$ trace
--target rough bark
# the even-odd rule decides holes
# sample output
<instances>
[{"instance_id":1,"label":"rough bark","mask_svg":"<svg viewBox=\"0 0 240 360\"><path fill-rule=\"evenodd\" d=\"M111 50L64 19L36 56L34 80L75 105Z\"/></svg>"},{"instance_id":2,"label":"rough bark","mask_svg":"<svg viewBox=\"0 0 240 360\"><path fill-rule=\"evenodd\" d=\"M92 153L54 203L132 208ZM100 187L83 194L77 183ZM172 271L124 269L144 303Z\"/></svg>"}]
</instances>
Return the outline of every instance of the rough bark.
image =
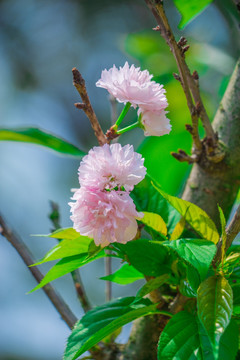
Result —
<instances>
[{"instance_id":1,"label":"rough bark","mask_svg":"<svg viewBox=\"0 0 240 360\"><path fill-rule=\"evenodd\" d=\"M228 217L235 200L239 188L240 180L240 168L239 164L240 160L240 61L239 59L228 86L213 122L214 130L218 132L219 138L226 152L224 160L219 163L210 163L203 153L199 164L194 164L184 192L182 198L196 204L205 210L218 225L219 221L219 216L217 204L220 204L227 218ZM157 318L148 317L140 319L134 323L129 341L125 348L124 354L117 359L124 360L157 360L157 343L160 333L166 324L166 319L161 316Z\"/></svg>"},{"instance_id":2,"label":"rough bark","mask_svg":"<svg viewBox=\"0 0 240 360\"><path fill-rule=\"evenodd\" d=\"M228 218L239 188L240 182L240 168L239 164L240 158L240 60L239 60L234 71L226 91L214 119L213 124L214 130L218 132L219 138L226 151L226 156L220 163L216 164L208 162L203 154L200 162L194 165L186 185L182 198L196 204L206 211L215 222L219 225L219 216L217 208L218 203L225 213L226 218Z\"/></svg>"}]
</instances>

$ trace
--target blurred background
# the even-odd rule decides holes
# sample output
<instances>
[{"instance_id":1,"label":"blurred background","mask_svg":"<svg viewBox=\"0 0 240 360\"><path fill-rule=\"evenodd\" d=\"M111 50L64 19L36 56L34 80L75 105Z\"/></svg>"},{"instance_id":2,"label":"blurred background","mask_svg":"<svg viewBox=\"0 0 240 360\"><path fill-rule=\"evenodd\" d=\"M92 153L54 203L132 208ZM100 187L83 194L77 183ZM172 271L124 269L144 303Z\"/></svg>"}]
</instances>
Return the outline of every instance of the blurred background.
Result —
<instances>
[{"instance_id":1,"label":"blurred background","mask_svg":"<svg viewBox=\"0 0 240 360\"><path fill-rule=\"evenodd\" d=\"M171 53L159 34L151 30L157 24L143 0L121 1L101 0L54 0L50 1L22 0L0 0L0 127L39 127L67 139L86 152L97 143L85 114L74 107L73 103L80 100L72 84L71 68L76 66L85 78L90 98L104 131L111 126L111 109L107 92L95 86L103 69L122 65L127 61L150 71L158 82L164 83L169 103L169 115L173 128L171 134L161 137L144 138L142 130L135 130L122 136L119 141L123 144L133 143L136 150L143 154L148 171L162 186L164 190L172 194L180 194L190 168L187 164L178 163L169 153L180 148L190 151L191 137L184 129L190 119L182 89L172 75L177 69ZM38 260L56 243L54 239L31 237L31 234L48 234L52 226L48 218L50 210L49 200L59 203L61 214L61 223L63 227L71 226L68 203L71 195L70 189L78 187L77 171L79 160L61 156L44 148L22 143L0 142L0 161L1 165L0 196L1 211L10 226L19 233ZM61 358L69 331L45 295L41 290L29 295L25 294L37 284L15 251L4 238L0 237L0 360L13 360L56 360ZM213 117L225 89L239 53L240 43L237 15L234 3L228 0L217 0L181 31L176 28L181 18L172 1L167 1L167 13L176 37L186 36L190 47L186 57L192 71L196 69L199 73L202 92L209 116ZM105 274L103 261L99 260L80 270L92 305L99 305L105 301L104 282L97 279ZM79 318L83 314L76 298L70 276L66 276L53 283ZM134 295L142 283L137 282L128 286L113 286L113 297ZM135 112L131 110L125 124L134 120ZM120 342L125 340L129 327L120 335ZM42 267L43 273L49 269L47 265ZM114 269L118 268L119 263L114 263ZM122 110L119 104L118 113Z\"/></svg>"}]
</instances>

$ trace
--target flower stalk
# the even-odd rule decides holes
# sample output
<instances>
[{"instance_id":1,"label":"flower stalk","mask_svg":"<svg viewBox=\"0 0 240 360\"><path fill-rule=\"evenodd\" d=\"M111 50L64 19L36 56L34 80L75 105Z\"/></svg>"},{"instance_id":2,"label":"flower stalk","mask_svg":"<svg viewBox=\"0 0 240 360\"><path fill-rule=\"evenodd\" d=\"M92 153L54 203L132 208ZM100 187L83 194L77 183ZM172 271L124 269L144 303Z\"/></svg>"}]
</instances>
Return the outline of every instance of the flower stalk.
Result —
<instances>
[{"instance_id":1,"label":"flower stalk","mask_svg":"<svg viewBox=\"0 0 240 360\"><path fill-rule=\"evenodd\" d=\"M131 106L131 103L129 102L127 102L121 113L114 126L114 128L115 126L117 131L118 127L121 123L128 112Z\"/></svg>"},{"instance_id":2,"label":"flower stalk","mask_svg":"<svg viewBox=\"0 0 240 360\"><path fill-rule=\"evenodd\" d=\"M129 131L138 127L140 127L140 125L139 121L136 122L124 128L117 131L117 134L120 135L124 133Z\"/></svg>"}]
</instances>

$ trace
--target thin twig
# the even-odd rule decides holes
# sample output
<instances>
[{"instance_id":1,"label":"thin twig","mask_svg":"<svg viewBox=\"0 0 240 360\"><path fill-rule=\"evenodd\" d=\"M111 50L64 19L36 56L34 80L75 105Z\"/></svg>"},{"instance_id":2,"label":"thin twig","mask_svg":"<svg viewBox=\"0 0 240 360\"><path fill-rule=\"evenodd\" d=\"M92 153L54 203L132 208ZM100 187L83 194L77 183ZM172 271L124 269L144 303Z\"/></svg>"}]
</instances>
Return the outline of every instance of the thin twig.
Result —
<instances>
[{"instance_id":1,"label":"thin twig","mask_svg":"<svg viewBox=\"0 0 240 360\"><path fill-rule=\"evenodd\" d=\"M215 134L204 106L202 101L198 84L198 75L195 70L192 75L186 63L184 53L188 50L189 46L185 44L187 42L185 38L181 38L177 44L165 14L163 6L163 2L159 0L145 0L145 1L155 17L159 25L153 30L159 30L162 36L165 40L169 46L176 60L180 75L174 73L174 77L181 82L187 101L188 106L192 117L193 129L192 135L194 140L195 145L200 151L201 149L199 142L199 137L197 129L198 121L198 117L200 117L202 121L206 134L207 138L212 138L216 146L217 140ZM194 98L195 106L192 100L192 96ZM197 109L197 115L195 113Z\"/></svg>"},{"instance_id":2,"label":"thin twig","mask_svg":"<svg viewBox=\"0 0 240 360\"><path fill-rule=\"evenodd\" d=\"M105 287L106 294L106 301L110 301L112 297L112 283L110 281L106 281L106 289ZM111 258L112 257L108 256L105 259L105 272L106 276L109 276L111 273L112 272L111 267ZM106 250L106 252L109 256L111 254L111 252L110 250Z\"/></svg>"},{"instance_id":3,"label":"thin twig","mask_svg":"<svg viewBox=\"0 0 240 360\"><path fill-rule=\"evenodd\" d=\"M77 295L78 298L80 302L85 313L89 311L91 307L90 303L86 294L79 270L73 270L75 271L71 272L72 277ZM52 210L51 215L50 213L49 218L52 222L54 226L54 231L59 229L60 227L61 229L60 222L60 217L59 208L58 204L52 201L50 201L50 205Z\"/></svg>"},{"instance_id":4,"label":"thin twig","mask_svg":"<svg viewBox=\"0 0 240 360\"><path fill-rule=\"evenodd\" d=\"M107 143L107 141L102 130L95 113L90 102L88 94L86 89L85 82L80 73L76 68L72 68L73 78L73 84L77 90L83 102L82 105L78 103L74 105L78 108L80 108L84 111L88 118L94 131L96 137L100 145Z\"/></svg>"},{"instance_id":5,"label":"thin twig","mask_svg":"<svg viewBox=\"0 0 240 360\"><path fill-rule=\"evenodd\" d=\"M0 215L0 233L9 241L19 254L38 283L40 283L44 276L37 267L28 267L36 262L34 260L30 251L18 235L13 232L6 224L3 218ZM61 297L49 283L43 287L43 290L50 300L62 318L69 327L71 330L78 319L75 316Z\"/></svg>"},{"instance_id":6,"label":"thin twig","mask_svg":"<svg viewBox=\"0 0 240 360\"><path fill-rule=\"evenodd\" d=\"M188 155L184 150L180 149L179 149L177 153L173 152L171 152L171 155L176 159L181 162L189 162L187 163L191 164L198 161L198 156L194 154L191 156Z\"/></svg>"},{"instance_id":7,"label":"thin twig","mask_svg":"<svg viewBox=\"0 0 240 360\"><path fill-rule=\"evenodd\" d=\"M225 253L227 250L231 245L235 238L238 234L240 231L240 205L239 205L230 223L226 229L226 240ZM217 246L217 252L213 262L214 265L218 264L220 262L222 255L222 238L221 238Z\"/></svg>"},{"instance_id":8,"label":"thin twig","mask_svg":"<svg viewBox=\"0 0 240 360\"><path fill-rule=\"evenodd\" d=\"M188 107L191 115L193 128L193 132L192 134L194 143L197 150L201 152L202 146L198 132L198 115L192 99L191 93L188 85L188 81L185 69L186 68L186 64L184 60L184 54L181 49L181 48L177 43L170 27L166 16L164 11L163 6L161 1L149 0L144 0L152 12L157 21L158 25L154 30L160 31L162 36L165 40L169 46L176 60L178 67L180 75L180 81L182 85L186 98Z\"/></svg>"},{"instance_id":9,"label":"thin twig","mask_svg":"<svg viewBox=\"0 0 240 360\"><path fill-rule=\"evenodd\" d=\"M206 136L213 139L215 145L217 141L216 136L213 129L208 116L205 108L203 104L198 83L194 78L196 75L196 70L192 75L187 65L185 67L185 71L187 75L188 84L195 102L198 114L202 121L203 126L205 130Z\"/></svg>"}]
</instances>

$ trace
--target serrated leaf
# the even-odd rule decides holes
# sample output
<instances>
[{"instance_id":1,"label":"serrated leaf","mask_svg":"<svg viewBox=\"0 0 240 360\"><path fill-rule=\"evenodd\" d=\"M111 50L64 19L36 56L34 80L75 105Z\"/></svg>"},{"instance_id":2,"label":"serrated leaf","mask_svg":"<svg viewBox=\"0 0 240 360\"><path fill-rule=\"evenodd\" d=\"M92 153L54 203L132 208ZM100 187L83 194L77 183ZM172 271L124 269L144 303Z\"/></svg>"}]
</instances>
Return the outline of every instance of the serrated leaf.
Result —
<instances>
[{"instance_id":1,"label":"serrated leaf","mask_svg":"<svg viewBox=\"0 0 240 360\"><path fill-rule=\"evenodd\" d=\"M198 329L198 325L196 321L196 316L193 315L185 311L181 311L172 317L164 329L160 337L158 347L158 360L183 360L187 359L196 360L196 356L194 356L194 352L198 351L200 344L199 334Z\"/></svg>"},{"instance_id":2,"label":"serrated leaf","mask_svg":"<svg viewBox=\"0 0 240 360\"><path fill-rule=\"evenodd\" d=\"M169 279L169 275L167 274L166 274L150 280L140 288L136 295L136 298L141 298L153 291L157 289L162 285Z\"/></svg>"},{"instance_id":3,"label":"serrated leaf","mask_svg":"<svg viewBox=\"0 0 240 360\"><path fill-rule=\"evenodd\" d=\"M105 255L104 251L102 251L102 252L91 258L88 257L88 252L86 255L86 253L74 256L67 257L61 260L51 268L41 281L35 288L28 292L31 293L41 288L50 282L59 278L85 265L94 260L104 257Z\"/></svg>"},{"instance_id":4,"label":"serrated leaf","mask_svg":"<svg viewBox=\"0 0 240 360\"><path fill-rule=\"evenodd\" d=\"M232 319L231 319L230 323L227 327L222 336L220 340L219 353L218 360L236 360L236 354L238 350L238 334L239 332L237 323ZM201 345L200 352L201 356L199 360L214 360L214 357L211 343L204 328L199 321L199 327L200 341Z\"/></svg>"},{"instance_id":5,"label":"serrated leaf","mask_svg":"<svg viewBox=\"0 0 240 360\"><path fill-rule=\"evenodd\" d=\"M99 279L104 280L111 281L119 284L124 285L132 283L136 281L144 278L144 275L132 266L128 264L124 264L123 266L119 268L116 272L110 275L102 277Z\"/></svg>"},{"instance_id":6,"label":"serrated leaf","mask_svg":"<svg viewBox=\"0 0 240 360\"><path fill-rule=\"evenodd\" d=\"M177 223L170 237L170 241L179 239L184 230L186 222L184 217L181 217L180 221Z\"/></svg>"},{"instance_id":7,"label":"serrated leaf","mask_svg":"<svg viewBox=\"0 0 240 360\"><path fill-rule=\"evenodd\" d=\"M209 4L214 0L204 0L198 1L200 0L190 0L192 1L186 0L174 0L175 5L179 11L182 17L181 22L180 20L179 28L182 29L192 20L204 11Z\"/></svg>"},{"instance_id":8,"label":"serrated leaf","mask_svg":"<svg viewBox=\"0 0 240 360\"><path fill-rule=\"evenodd\" d=\"M216 252L216 245L210 241L207 241L203 239L181 239L175 240L169 242L165 242L164 245L175 250L180 257L195 268L199 273L201 280L204 280L207 274L210 265Z\"/></svg>"},{"instance_id":9,"label":"serrated leaf","mask_svg":"<svg viewBox=\"0 0 240 360\"><path fill-rule=\"evenodd\" d=\"M160 338L158 348L158 360L214 360L211 344L204 328L197 318L196 315L185 311L182 311L172 317L164 329ZM238 331L236 323L232 320L231 321L220 340L219 355L218 360L235 360L236 353L238 349Z\"/></svg>"},{"instance_id":10,"label":"serrated leaf","mask_svg":"<svg viewBox=\"0 0 240 360\"><path fill-rule=\"evenodd\" d=\"M238 349L239 341L238 342L239 329L237 323L232 319L229 324L225 331L220 340L219 355L219 360L222 359L231 360L235 360Z\"/></svg>"},{"instance_id":11,"label":"serrated leaf","mask_svg":"<svg viewBox=\"0 0 240 360\"><path fill-rule=\"evenodd\" d=\"M115 244L125 255L132 266L145 275L150 276L157 276L165 274L169 272L167 261L168 252L165 246L158 242L151 241L143 239L136 239L138 240L131 241L125 244Z\"/></svg>"},{"instance_id":12,"label":"serrated leaf","mask_svg":"<svg viewBox=\"0 0 240 360\"><path fill-rule=\"evenodd\" d=\"M139 218L138 220L152 229L157 232L166 237L167 233L167 228L166 224L160 215L150 212L143 212L144 216L143 218Z\"/></svg>"},{"instance_id":13,"label":"serrated leaf","mask_svg":"<svg viewBox=\"0 0 240 360\"><path fill-rule=\"evenodd\" d=\"M140 317L152 314L159 313L167 314L166 312L162 312L157 309L157 304L152 304L149 299L142 299L137 303L133 303L135 297L129 297L127 298L118 299L111 302L95 308L83 316L81 320L77 322L68 340L64 356L64 360L73 360L78 358L82 354L110 334L120 327Z\"/></svg>"},{"instance_id":14,"label":"serrated leaf","mask_svg":"<svg viewBox=\"0 0 240 360\"><path fill-rule=\"evenodd\" d=\"M200 286L198 290L197 296L198 310L198 316L206 330L213 347L213 353L216 360L218 359L218 354L220 337L224 332L230 321L232 313L233 301L233 297L232 290L228 282L224 277L220 276L212 276L205 280Z\"/></svg>"},{"instance_id":15,"label":"serrated leaf","mask_svg":"<svg viewBox=\"0 0 240 360\"><path fill-rule=\"evenodd\" d=\"M46 131L36 128L16 128L14 129L0 129L0 141L15 141L19 142L30 143L43 146L49 148L62 154L69 155L80 158L86 154L75 146L69 142Z\"/></svg>"},{"instance_id":16,"label":"serrated leaf","mask_svg":"<svg viewBox=\"0 0 240 360\"><path fill-rule=\"evenodd\" d=\"M200 235L205 239L211 241L216 244L219 239L219 235L217 231L216 227L214 223L207 214L207 213L200 208L196 205L192 203L167 194L156 185L154 183L153 185L160 194L171 204Z\"/></svg>"},{"instance_id":17,"label":"serrated leaf","mask_svg":"<svg viewBox=\"0 0 240 360\"><path fill-rule=\"evenodd\" d=\"M85 236L79 236L79 234L78 233L78 238L72 239L71 240L67 239L63 240L60 242L49 251L47 253L44 257L44 258L39 261L31 266L34 266L39 265L43 263L71 256L83 254L85 256L89 255L88 254L89 245L91 242L93 240Z\"/></svg>"}]
</instances>

